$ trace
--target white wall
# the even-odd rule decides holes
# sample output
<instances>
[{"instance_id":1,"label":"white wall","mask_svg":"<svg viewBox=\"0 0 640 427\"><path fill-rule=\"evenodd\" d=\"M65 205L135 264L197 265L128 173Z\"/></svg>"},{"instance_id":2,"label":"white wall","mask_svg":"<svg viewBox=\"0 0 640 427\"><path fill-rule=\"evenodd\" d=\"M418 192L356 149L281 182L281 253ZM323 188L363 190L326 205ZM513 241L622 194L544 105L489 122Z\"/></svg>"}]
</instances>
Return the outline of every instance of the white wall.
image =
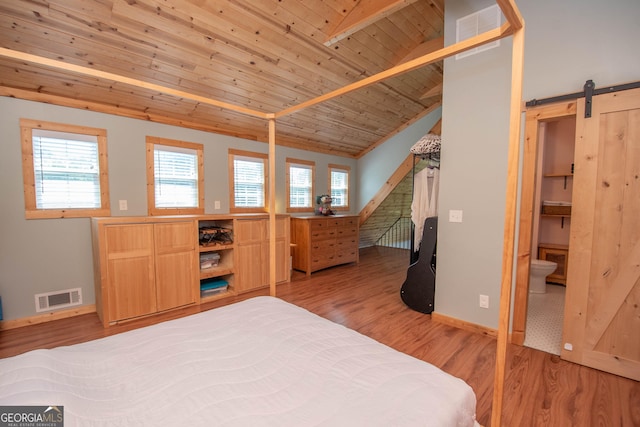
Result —
<instances>
[{"instance_id":1,"label":"white wall","mask_svg":"<svg viewBox=\"0 0 640 427\"><path fill-rule=\"evenodd\" d=\"M24 219L24 206L19 119L26 118L107 129L110 197L112 216L143 216L147 215L146 196L146 170L145 137L149 135L204 144L205 182L205 213L229 213L228 147L257 152L268 152L268 144L220 135L88 111L8 98L0 96L0 174L0 296L2 300L4 321L36 315L34 294L78 287L82 289L84 305L95 303L90 222L88 218L29 220ZM285 157L292 157L316 162L316 189L326 192L328 163L351 166L352 173L350 185L356 187L357 163L354 159L308 152L287 147L276 147L276 212L285 212ZM128 200L128 210L120 212L118 200ZM221 209L214 210L215 200L221 201Z\"/></svg>"},{"instance_id":2,"label":"white wall","mask_svg":"<svg viewBox=\"0 0 640 427\"><path fill-rule=\"evenodd\" d=\"M447 59L444 67L442 153L440 191L438 258L436 285L435 311L445 315L497 329L502 256L509 116L509 98L511 71L511 38L502 39L500 47L461 60ZM581 91L586 79L592 79L600 87L640 80L640 57L637 53L637 42L640 38L640 2L636 0L618 0L610 3L597 0L516 0L526 24L523 98L527 100ZM445 0L445 45L454 44L456 19L496 3L490 0ZM464 211L462 223L448 223L449 209L460 209ZM490 309L478 308L478 294L490 295Z\"/></svg>"}]
</instances>

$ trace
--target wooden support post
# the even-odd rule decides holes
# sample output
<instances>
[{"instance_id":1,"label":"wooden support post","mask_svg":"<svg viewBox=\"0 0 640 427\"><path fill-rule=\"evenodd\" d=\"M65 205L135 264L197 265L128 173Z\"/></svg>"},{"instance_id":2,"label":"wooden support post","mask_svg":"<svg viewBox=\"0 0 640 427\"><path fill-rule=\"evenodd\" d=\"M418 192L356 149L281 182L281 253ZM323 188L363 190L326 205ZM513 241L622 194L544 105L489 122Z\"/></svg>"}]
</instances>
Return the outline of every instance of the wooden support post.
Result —
<instances>
[{"instance_id":1,"label":"wooden support post","mask_svg":"<svg viewBox=\"0 0 640 427\"><path fill-rule=\"evenodd\" d=\"M502 406L503 402L507 344L509 328L511 297L514 256L518 177L518 170L521 124L521 107L524 52L524 23L513 35L512 62L512 72L508 161L503 250L503 257L499 319L496 358L491 426L497 427L501 425Z\"/></svg>"},{"instance_id":2,"label":"wooden support post","mask_svg":"<svg viewBox=\"0 0 640 427\"><path fill-rule=\"evenodd\" d=\"M275 118L273 114L268 114L269 136L269 172L268 176L269 188L269 268L270 275L269 278L270 296L276 296L276 261L277 257L276 252L276 215L275 192L275 180L276 176L275 157Z\"/></svg>"}]
</instances>

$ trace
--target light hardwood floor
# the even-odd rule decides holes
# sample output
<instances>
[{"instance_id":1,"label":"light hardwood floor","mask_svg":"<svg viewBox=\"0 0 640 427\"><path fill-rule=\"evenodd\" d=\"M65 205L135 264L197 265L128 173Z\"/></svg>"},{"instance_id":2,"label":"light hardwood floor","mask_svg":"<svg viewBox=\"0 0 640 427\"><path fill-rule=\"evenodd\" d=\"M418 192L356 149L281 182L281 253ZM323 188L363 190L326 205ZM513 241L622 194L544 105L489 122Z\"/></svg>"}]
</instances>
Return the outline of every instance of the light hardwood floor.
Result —
<instances>
[{"instance_id":1,"label":"light hardwood floor","mask_svg":"<svg viewBox=\"0 0 640 427\"><path fill-rule=\"evenodd\" d=\"M400 299L399 292L406 275L409 254L405 250L375 247L361 250L359 266L351 264L320 271L307 278L303 273L294 272L292 282L278 287L278 297L360 332L396 349L431 363L469 383L477 395L477 418L482 425L489 426L493 387L496 342L493 338L434 322L430 317L407 308ZM524 347L510 345L508 349L503 422L505 426L640 426L640 383L564 361L557 356ZM222 305L221 301L199 307L179 310L105 329L94 314L6 331L0 333L0 357L6 357L33 349L66 345L98 338ZM257 294L253 293L235 299L241 299Z\"/></svg>"}]
</instances>

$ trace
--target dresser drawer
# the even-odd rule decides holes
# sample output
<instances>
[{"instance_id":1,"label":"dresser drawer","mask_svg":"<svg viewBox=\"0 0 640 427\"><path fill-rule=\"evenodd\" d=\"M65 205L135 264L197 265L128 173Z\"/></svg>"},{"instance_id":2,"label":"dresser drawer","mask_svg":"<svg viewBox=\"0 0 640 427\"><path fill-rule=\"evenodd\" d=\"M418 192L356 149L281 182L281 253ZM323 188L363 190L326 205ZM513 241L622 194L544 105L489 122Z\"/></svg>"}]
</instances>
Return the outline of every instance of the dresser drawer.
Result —
<instances>
[{"instance_id":1,"label":"dresser drawer","mask_svg":"<svg viewBox=\"0 0 640 427\"><path fill-rule=\"evenodd\" d=\"M338 238L341 238L355 236L359 233L357 227L342 227L337 229L336 233Z\"/></svg>"},{"instance_id":2,"label":"dresser drawer","mask_svg":"<svg viewBox=\"0 0 640 427\"><path fill-rule=\"evenodd\" d=\"M311 241L318 240L335 239L336 235L337 235L337 231L334 227L330 229L329 229L312 230L310 234L311 236Z\"/></svg>"},{"instance_id":3,"label":"dresser drawer","mask_svg":"<svg viewBox=\"0 0 640 427\"><path fill-rule=\"evenodd\" d=\"M314 256L322 253L333 252L336 247L336 241L331 239L327 240L323 240L313 241L310 246L312 256Z\"/></svg>"},{"instance_id":4,"label":"dresser drawer","mask_svg":"<svg viewBox=\"0 0 640 427\"><path fill-rule=\"evenodd\" d=\"M340 250L336 252L335 258L335 262L338 264L353 262L357 260L357 249L348 249L346 250Z\"/></svg>"},{"instance_id":5,"label":"dresser drawer","mask_svg":"<svg viewBox=\"0 0 640 427\"><path fill-rule=\"evenodd\" d=\"M351 236L353 237L347 237L339 239L336 240L336 249L339 250L352 249L357 249L358 247L358 241L355 236Z\"/></svg>"},{"instance_id":6,"label":"dresser drawer","mask_svg":"<svg viewBox=\"0 0 640 427\"><path fill-rule=\"evenodd\" d=\"M349 217L347 218L335 218L334 225L340 227L353 227L357 228L358 226L358 219L353 217Z\"/></svg>"},{"instance_id":7,"label":"dresser drawer","mask_svg":"<svg viewBox=\"0 0 640 427\"><path fill-rule=\"evenodd\" d=\"M311 260L311 270L313 271L336 265L336 257L334 253L329 254L325 253L322 253L315 256L312 255Z\"/></svg>"},{"instance_id":8,"label":"dresser drawer","mask_svg":"<svg viewBox=\"0 0 640 427\"><path fill-rule=\"evenodd\" d=\"M312 232L326 229L330 226L327 219L315 219L309 221L309 228Z\"/></svg>"}]
</instances>

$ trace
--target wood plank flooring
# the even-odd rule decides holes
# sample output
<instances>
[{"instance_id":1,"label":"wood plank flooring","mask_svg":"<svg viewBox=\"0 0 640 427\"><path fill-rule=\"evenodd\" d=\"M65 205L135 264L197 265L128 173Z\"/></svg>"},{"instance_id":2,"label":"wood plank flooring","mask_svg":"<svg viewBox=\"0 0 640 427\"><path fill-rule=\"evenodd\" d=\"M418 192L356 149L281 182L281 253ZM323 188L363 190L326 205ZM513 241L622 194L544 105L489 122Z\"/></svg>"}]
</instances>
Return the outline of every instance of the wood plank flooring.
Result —
<instances>
[{"instance_id":1,"label":"wood plank flooring","mask_svg":"<svg viewBox=\"0 0 640 427\"><path fill-rule=\"evenodd\" d=\"M493 387L496 342L493 338L434 322L430 317L407 308L400 299L399 292L406 275L409 254L405 250L375 247L361 250L360 264L336 267L315 273L310 277L294 271L292 283L278 286L278 297L367 335L389 346L435 365L467 382L477 394L477 418L482 425L489 426ZM557 356L524 347L510 345L508 349L503 420L505 426L640 426L640 383L564 361ZM231 299L175 311L103 329L95 313L7 331L0 332L0 357L7 357L37 348L48 348L95 339L218 306L258 294L252 293Z\"/></svg>"}]
</instances>

